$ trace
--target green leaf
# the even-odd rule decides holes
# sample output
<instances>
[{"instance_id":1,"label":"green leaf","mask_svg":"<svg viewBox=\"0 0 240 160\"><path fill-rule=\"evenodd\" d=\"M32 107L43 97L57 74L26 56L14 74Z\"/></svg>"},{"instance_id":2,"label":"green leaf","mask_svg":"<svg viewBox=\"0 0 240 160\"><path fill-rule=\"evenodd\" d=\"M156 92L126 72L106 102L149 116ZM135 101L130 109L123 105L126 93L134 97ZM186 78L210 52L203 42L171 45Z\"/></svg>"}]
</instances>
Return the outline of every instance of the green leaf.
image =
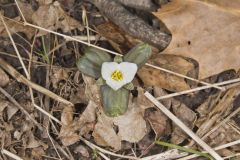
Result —
<instances>
[{"instance_id":1,"label":"green leaf","mask_svg":"<svg viewBox=\"0 0 240 160\"><path fill-rule=\"evenodd\" d=\"M76 63L77 66L80 71L85 74L92 77L97 78L101 77L101 69L102 63L107 62L111 62L112 60L111 56L107 53L98 49L91 47L89 47L85 50L84 54L85 53Z\"/></svg>"},{"instance_id":2,"label":"green leaf","mask_svg":"<svg viewBox=\"0 0 240 160\"><path fill-rule=\"evenodd\" d=\"M125 89L126 88L121 88L117 90L116 91L111 88L107 85L102 85L100 89L102 103L103 105L103 109L106 115L108 116L115 117L123 114L127 111L129 98L129 90Z\"/></svg>"},{"instance_id":3,"label":"green leaf","mask_svg":"<svg viewBox=\"0 0 240 160\"><path fill-rule=\"evenodd\" d=\"M125 55L124 55L123 59L125 62L129 62L137 64L138 68L139 68L145 64L150 57L152 53L151 47L148 44L142 43L140 44L139 44L132 49Z\"/></svg>"},{"instance_id":4,"label":"green leaf","mask_svg":"<svg viewBox=\"0 0 240 160\"><path fill-rule=\"evenodd\" d=\"M192 149L190 148L188 148L177 145L165 142L157 140L158 141L155 141L156 144L171 148L177 149L181 151L183 151L189 153L197 154L197 155L205 157L209 159L209 160L213 160L213 159L209 154L200 152Z\"/></svg>"}]
</instances>

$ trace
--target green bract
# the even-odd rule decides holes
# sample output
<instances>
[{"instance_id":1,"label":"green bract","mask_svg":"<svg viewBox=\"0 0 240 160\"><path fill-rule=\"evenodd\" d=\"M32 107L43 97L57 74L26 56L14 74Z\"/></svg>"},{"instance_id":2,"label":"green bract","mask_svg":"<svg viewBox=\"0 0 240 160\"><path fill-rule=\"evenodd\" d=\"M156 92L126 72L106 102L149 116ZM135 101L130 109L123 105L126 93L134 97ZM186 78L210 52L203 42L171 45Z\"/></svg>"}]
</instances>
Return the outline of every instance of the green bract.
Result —
<instances>
[{"instance_id":1,"label":"green bract","mask_svg":"<svg viewBox=\"0 0 240 160\"><path fill-rule=\"evenodd\" d=\"M139 68L145 64L150 57L152 52L151 47L147 44L142 43L136 46L132 49L125 55L123 57L123 61L128 62L134 63L137 64L138 68Z\"/></svg>"},{"instance_id":2,"label":"green bract","mask_svg":"<svg viewBox=\"0 0 240 160\"><path fill-rule=\"evenodd\" d=\"M119 90L115 91L113 89L106 85L104 85L100 87L101 97L101 98L103 105L103 109L106 115L113 117L115 117L123 114L126 112L128 104L129 97L130 91L124 88L120 88Z\"/></svg>"},{"instance_id":3,"label":"green bract","mask_svg":"<svg viewBox=\"0 0 240 160\"><path fill-rule=\"evenodd\" d=\"M88 47L85 51L85 55L80 58L76 63L79 70L83 73L87 75L92 77L97 78L101 77L101 66L103 62L111 62L112 60L111 56L107 53L98 49L96 49L92 47Z\"/></svg>"},{"instance_id":4,"label":"green bract","mask_svg":"<svg viewBox=\"0 0 240 160\"><path fill-rule=\"evenodd\" d=\"M105 81L102 77L102 73L106 73L102 71L102 64L105 62L112 62L111 56L107 53L103 51L96 49L92 47L88 47L85 51L85 53L76 63L79 70L83 73L94 78L98 78L97 83L100 87L101 101L102 101L103 109L106 115L113 117L118 116L124 114L127 110L130 92L134 87L132 83L122 84L124 86L118 89L113 89L107 85ZM115 66L123 66L122 59L124 63L125 62L129 62L129 67L134 65L130 65L130 63L135 63L138 68L145 64L151 55L151 48L148 44L141 43L135 47L126 54L122 58L118 56L114 58L114 61L118 63L117 65L115 62ZM133 73L127 70L127 74L131 77ZM103 71L112 72L105 67ZM135 71L134 75L136 73L136 69Z\"/></svg>"}]
</instances>

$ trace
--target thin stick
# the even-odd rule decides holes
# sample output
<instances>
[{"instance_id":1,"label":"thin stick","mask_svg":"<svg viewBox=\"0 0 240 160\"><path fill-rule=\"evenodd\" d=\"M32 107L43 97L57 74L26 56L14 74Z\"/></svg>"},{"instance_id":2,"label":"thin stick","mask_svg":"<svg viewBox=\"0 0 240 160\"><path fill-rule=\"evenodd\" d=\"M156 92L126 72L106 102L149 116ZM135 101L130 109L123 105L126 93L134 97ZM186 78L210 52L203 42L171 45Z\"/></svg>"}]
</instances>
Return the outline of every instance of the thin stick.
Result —
<instances>
[{"instance_id":1,"label":"thin stick","mask_svg":"<svg viewBox=\"0 0 240 160\"><path fill-rule=\"evenodd\" d=\"M140 159L143 160L163 160L176 159L180 157L185 157L183 156L189 155L185 152L180 152L179 150L175 149L170 149L172 150L168 150L159 154L153 155L146 157Z\"/></svg>"},{"instance_id":2,"label":"thin stick","mask_svg":"<svg viewBox=\"0 0 240 160\"><path fill-rule=\"evenodd\" d=\"M192 89L187 90L174 93L158 97L155 99L160 100L165 99L173 97L182 95L198 91L206 89L211 88L211 86L202 86L200 87L199 87ZM215 83L214 85L218 86L225 85L229 84L234 83L240 82L240 78L235 78L237 79L234 79L222 82Z\"/></svg>"},{"instance_id":3,"label":"thin stick","mask_svg":"<svg viewBox=\"0 0 240 160\"><path fill-rule=\"evenodd\" d=\"M219 153L217 153L209 146L202 140L190 129L178 118L172 113L162 104L154 97L148 92L145 92L144 95L154 104L166 115L178 126L185 132L196 142L205 150L213 157L217 160L222 160L224 159L217 154Z\"/></svg>"},{"instance_id":4,"label":"thin stick","mask_svg":"<svg viewBox=\"0 0 240 160\"><path fill-rule=\"evenodd\" d=\"M81 137L81 140L87 145L91 148L94 149L96 149L101 152L107 154L117 157L128 159L137 160L139 160L139 158L135 157L122 155L111 152L101 148L92 143Z\"/></svg>"},{"instance_id":5,"label":"thin stick","mask_svg":"<svg viewBox=\"0 0 240 160\"><path fill-rule=\"evenodd\" d=\"M240 153L238 153L225 157L223 158L225 159L230 159L234 157L240 156Z\"/></svg>"},{"instance_id":6,"label":"thin stick","mask_svg":"<svg viewBox=\"0 0 240 160\"><path fill-rule=\"evenodd\" d=\"M83 22L86 27L85 27L87 31L87 41L89 45L90 43L90 39L89 38L90 34L88 26L88 22L86 10L84 6L82 6L82 20Z\"/></svg>"},{"instance_id":7,"label":"thin stick","mask_svg":"<svg viewBox=\"0 0 240 160\"><path fill-rule=\"evenodd\" d=\"M4 60L0 58L0 67L1 67L12 76L17 80L22 83L28 86L29 86L34 89L56 100L57 101L64 103L64 104L73 106L73 104L69 101L68 101L52 92L39 85L32 82L27 79L17 71L10 65L4 61Z\"/></svg>"},{"instance_id":8,"label":"thin stick","mask_svg":"<svg viewBox=\"0 0 240 160\"><path fill-rule=\"evenodd\" d=\"M233 146L234 145L240 144L240 139L226 144L224 144L214 148L214 150L217 150L215 151L219 150L229 147ZM199 155L193 154L191 155L190 155L186 157L178 159L179 160L187 160L192 159L198 157L199 157ZM205 153L206 153L206 151L202 152Z\"/></svg>"},{"instance_id":9,"label":"thin stick","mask_svg":"<svg viewBox=\"0 0 240 160\"><path fill-rule=\"evenodd\" d=\"M19 11L21 16L23 19L24 23L26 23L27 22L21 10L20 9L20 8L16 0L15 1L16 5Z\"/></svg>"},{"instance_id":10,"label":"thin stick","mask_svg":"<svg viewBox=\"0 0 240 160\"><path fill-rule=\"evenodd\" d=\"M110 160L108 157L101 152L97 153L104 159L106 160Z\"/></svg>"},{"instance_id":11,"label":"thin stick","mask_svg":"<svg viewBox=\"0 0 240 160\"><path fill-rule=\"evenodd\" d=\"M35 108L50 118L59 124L62 125L62 124L59 120L49 113L42 108L35 104L33 104Z\"/></svg>"},{"instance_id":12,"label":"thin stick","mask_svg":"<svg viewBox=\"0 0 240 160\"><path fill-rule=\"evenodd\" d=\"M122 55L116 52L109 50L103 48L92 44L90 44L87 42L85 42L67 35L61 34L57 32L46 29L39 26L34 25L25 21L24 20L24 25L34 27L32 28L36 28L40 30L41 30L57 35L65 38L66 39L72 40L86 45L89 46L96 48L100 50L105 51L112 54L122 56ZM152 65L153 64L146 63L145 65L155 68L174 75L194 81L202 84L207 85L220 90L225 90L224 88L213 85L206 82L201 81L178 73L168 70L167 69ZM21 10L19 6L17 4L18 10ZM15 0L16 4L18 2ZM21 16L23 16L22 13Z\"/></svg>"},{"instance_id":13,"label":"thin stick","mask_svg":"<svg viewBox=\"0 0 240 160\"><path fill-rule=\"evenodd\" d=\"M27 70L21 57L20 53L19 53L14 41L8 28L2 16L2 14L0 14L0 17L3 24L7 32L10 39L15 50L17 55L19 58L19 60L27 77L29 77L28 71Z\"/></svg>"},{"instance_id":14,"label":"thin stick","mask_svg":"<svg viewBox=\"0 0 240 160\"><path fill-rule=\"evenodd\" d=\"M175 75L180 77L185 78L189 80L193 81L209 86L213 87L217 89L222 90L223 90L224 92L225 88L217 86L213 84L210 84L206 82L195 79L191 77L186 76L182 74L174 72L170 70L168 70L164 68L159 67L148 63L145 64L145 65L159 70Z\"/></svg>"},{"instance_id":15,"label":"thin stick","mask_svg":"<svg viewBox=\"0 0 240 160\"><path fill-rule=\"evenodd\" d=\"M46 129L47 133L48 136L53 146L55 151L56 151L57 154L60 159L61 160L62 160L62 158L57 150L57 149L52 138L49 133L48 129Z\"/></svg>"},{"instance_id":16,"label":"thin stick","mask_svg":"<svg viewBox=\"0 0 240 160\"><path fill-rule=\"evenodd\" d=\"M4 149L3 150L2 148L1 153L6 155L16 160L23 160L23 159L9 151Z\"/></svg>"}]
</instances>

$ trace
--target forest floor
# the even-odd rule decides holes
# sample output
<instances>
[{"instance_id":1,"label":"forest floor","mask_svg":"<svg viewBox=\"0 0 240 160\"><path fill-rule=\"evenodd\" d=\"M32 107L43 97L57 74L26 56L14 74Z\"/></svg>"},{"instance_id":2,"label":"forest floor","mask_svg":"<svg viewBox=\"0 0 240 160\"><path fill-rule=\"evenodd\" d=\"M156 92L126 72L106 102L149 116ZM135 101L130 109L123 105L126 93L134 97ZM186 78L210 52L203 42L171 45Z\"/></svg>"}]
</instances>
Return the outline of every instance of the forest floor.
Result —
<instances>
[{"instance_id":1,"label":"forest floor","mask_svg":"<svg viewBox=\"0 0 240 160\"><path fill-rule=\"evenodd\" d=\"M0 18L0 141L1 148L0 160L6 160L10 159L21 160L62 159L60 160L117 159L167 160L208 159L240 159L240 40L240 1L213 0L96 0L0 0L1 13ZM115 117L110 117L105 114L102 97L103 91L99 90L99 80L78 69L78 59L85 56L87 48L95 48L97 54L108 53L112 59L115 55L125 55L133 48L143 43L149 44L152 52L149 60L138 71L132 82L134 87L129 91L128 108L122 115ZM87 72L92 67L87 66Z\"/></svg>"}]
</instances>

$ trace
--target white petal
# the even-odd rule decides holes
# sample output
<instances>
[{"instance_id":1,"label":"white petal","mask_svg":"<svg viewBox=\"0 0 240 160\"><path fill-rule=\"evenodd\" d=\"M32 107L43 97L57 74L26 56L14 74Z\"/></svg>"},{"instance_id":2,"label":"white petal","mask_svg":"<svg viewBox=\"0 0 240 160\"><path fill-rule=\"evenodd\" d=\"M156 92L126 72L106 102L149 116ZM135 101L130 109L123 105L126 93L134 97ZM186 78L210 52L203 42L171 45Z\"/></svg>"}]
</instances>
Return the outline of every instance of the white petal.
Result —
<instances>
[{"instance_id":1,"label":"white petal","mask_svg":"<svg viewBox=\"0 0 240 160\"><path fill-rule=\"evenodd\" d=\"M111 79L105 82L114 90L117 90L121 88L122 86L126 84L124 81L116 81Z\"/></svg>"},{"instance_id":2,"label":"white petal","mask_svg":"<svg viewBox=\"0 0 240 160\"><path fill-rule=\"evenodd\" d=\"M111 79L111 75L117 68L118 70L119 64L115 62L104 62L102 65L101 69L101 73L104 80L105 79L107 81Z\"/></svg>"},{"instance_id":3,"label":"white petal","mask_svg":"<svg viewBox=\"0 0 240 160\"><path fill-rule=\"evenodd\" d=\"M122 71L124 78L124 80L125 84L129 83L133 80L135 75L137 71L137 65L135 63L123 62L119 64L120 66L120 70Z\"/></svg>"}]
</instances>

